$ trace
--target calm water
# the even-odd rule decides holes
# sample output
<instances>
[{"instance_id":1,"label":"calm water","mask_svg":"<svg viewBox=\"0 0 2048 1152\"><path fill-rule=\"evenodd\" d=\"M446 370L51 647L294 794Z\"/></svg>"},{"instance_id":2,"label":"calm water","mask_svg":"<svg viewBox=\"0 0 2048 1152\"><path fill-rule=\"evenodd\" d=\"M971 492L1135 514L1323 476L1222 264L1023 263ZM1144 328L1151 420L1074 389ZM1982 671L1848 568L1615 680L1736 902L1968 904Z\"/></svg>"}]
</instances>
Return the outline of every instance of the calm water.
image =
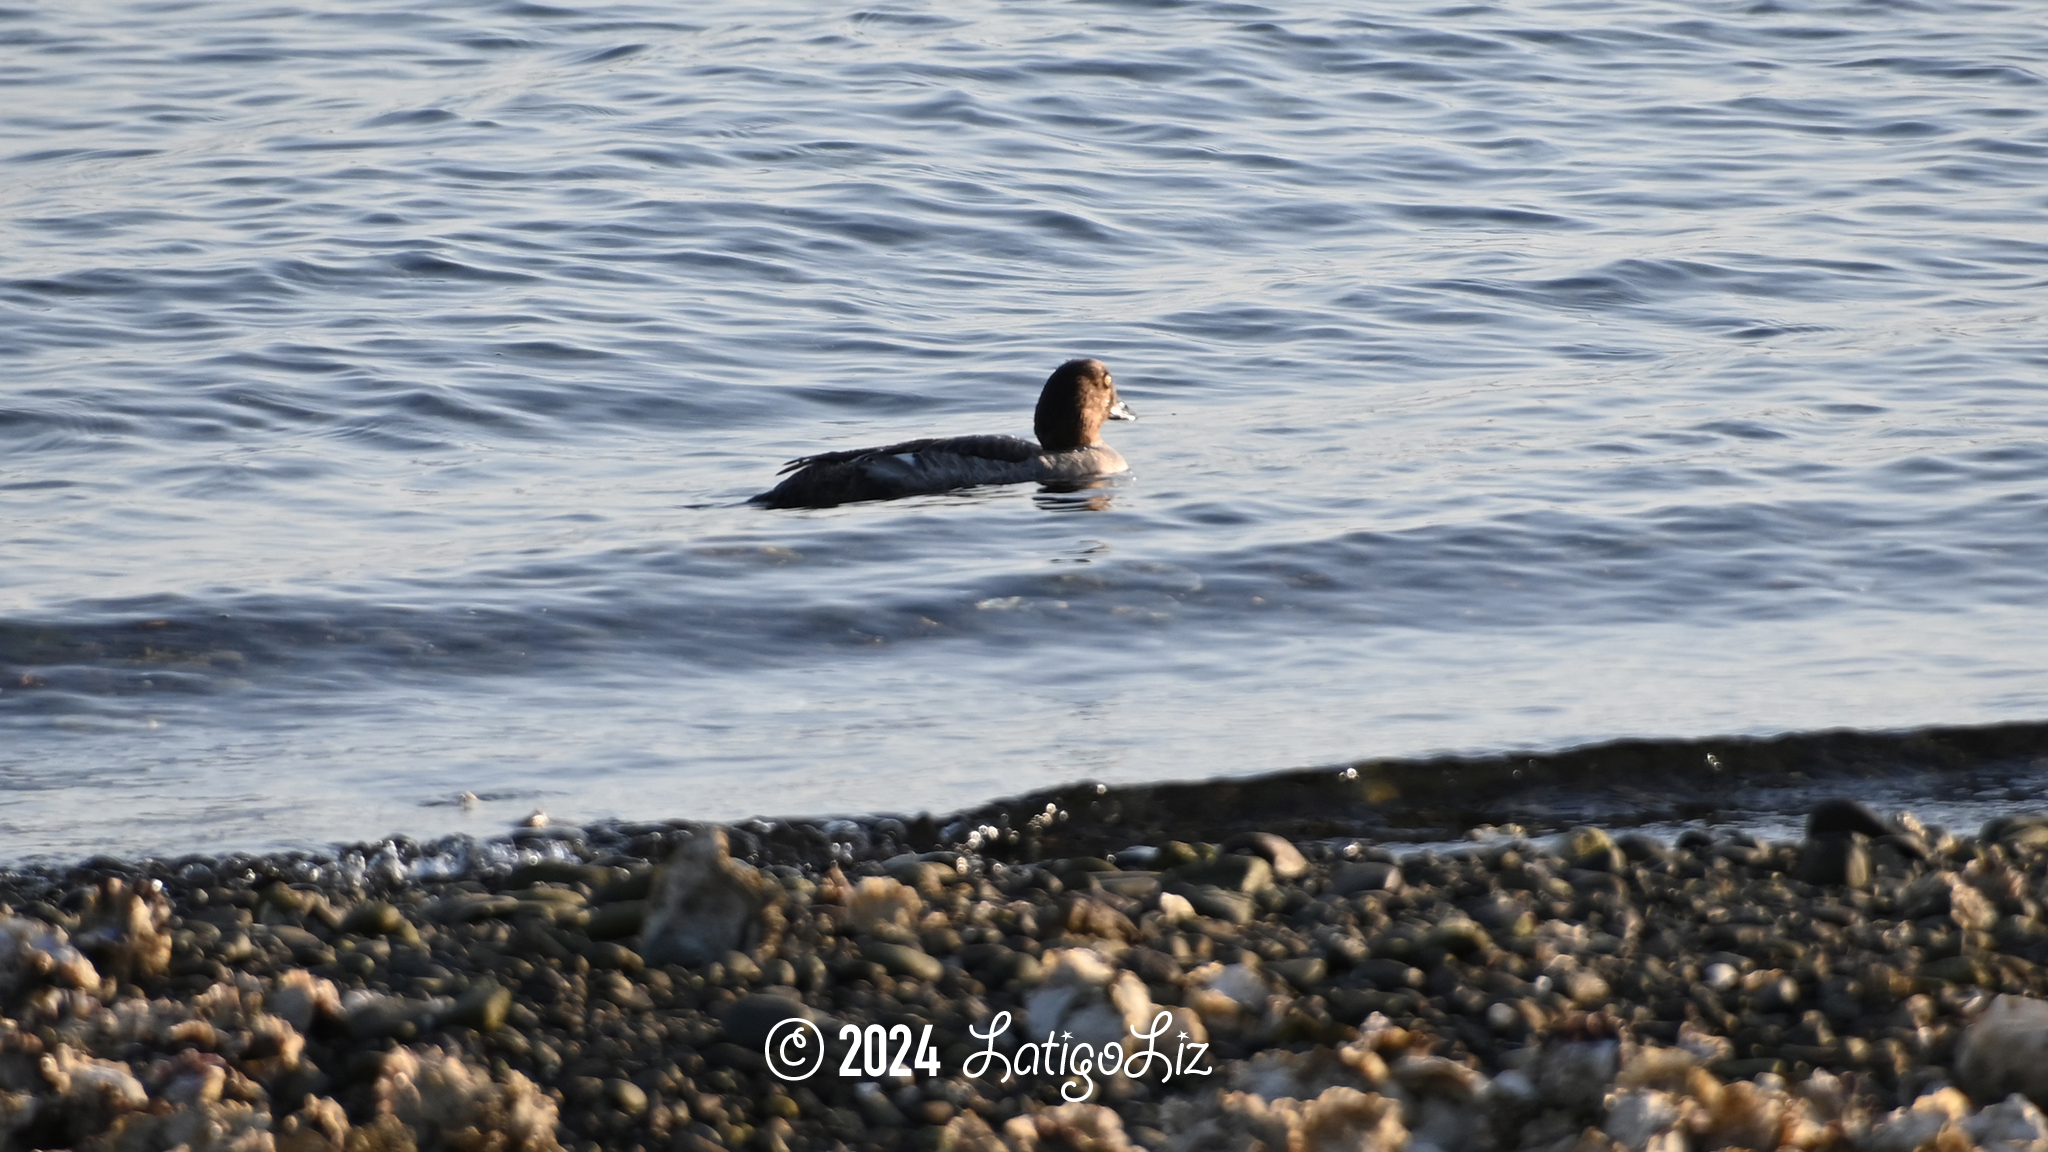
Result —
<instances>
[{"instance_id":1,"label":"calm water","mask_svg":"<svg viewBox=\"0 0 2048 1152\"><path fill-rule=\"evenodd\" d=\"M1650 0L1431 5L973 1L823 10L807 4L30 3L0 10L0 826L5 856L239 848L502 827L538 806L562 818L943 809L1083 777L1119 781L1263 771L1369 756L1565 745L1610 737L1959 724L2048 716L2048 24L2035 3ZM812 513L744 506L789 456L922 434L1026 431L1038 383L1066 356L1105 358L1144 422L1111 427L1134 472L1111 489L1066 496L1017 487Z\"/></svg>"}]
</instances>

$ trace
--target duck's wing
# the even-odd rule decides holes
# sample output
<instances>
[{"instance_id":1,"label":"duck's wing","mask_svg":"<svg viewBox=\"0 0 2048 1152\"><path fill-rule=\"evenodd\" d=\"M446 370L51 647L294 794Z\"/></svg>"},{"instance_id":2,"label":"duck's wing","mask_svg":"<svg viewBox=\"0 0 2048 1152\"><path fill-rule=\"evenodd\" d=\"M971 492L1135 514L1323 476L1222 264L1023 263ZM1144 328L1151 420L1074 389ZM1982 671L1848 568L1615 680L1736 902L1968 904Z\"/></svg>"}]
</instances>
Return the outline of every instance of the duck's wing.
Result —
<instances>
[{"instance_id":1,"label":"duck's wing","mask_svg":"<svg viewBox=\"0 0 2048 1152\"><path fill-rule=\"evenodd\" d=\"M774 507L825 507L861 501L893 498L979 484L1017 482L1031 477L1016 473L1039 455L1037 443L1012 436L987 435L946 438L927 438L880 447L816 454L791 461L777 474L786 476L776 487L753 500Z\"/></svg>"},{"instance_id":2,"label":"duck's wing","mask_svg":"<svg viewBox=\"0 0 2048 1152\"><path fill-rule=\"evenodd\" d=\"M809 455L788 461L776 474L786 475L814 465L828 466L848 463L866 458L912 456L934 451L965 457L1019 464L1038 455L1041 449L1035 442L1012 436L1000 435L976 435L947 438L926 438L873 448L855 449Z\"/></svg>"}]
</instances>

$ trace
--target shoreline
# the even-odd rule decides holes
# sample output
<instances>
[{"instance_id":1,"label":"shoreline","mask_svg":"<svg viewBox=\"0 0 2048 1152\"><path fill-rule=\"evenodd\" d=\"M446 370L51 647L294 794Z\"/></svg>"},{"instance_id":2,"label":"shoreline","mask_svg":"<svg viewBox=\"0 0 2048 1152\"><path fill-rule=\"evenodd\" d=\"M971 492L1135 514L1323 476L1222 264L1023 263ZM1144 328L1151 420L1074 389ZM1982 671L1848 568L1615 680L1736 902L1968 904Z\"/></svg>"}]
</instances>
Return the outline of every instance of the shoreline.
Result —
<instances>
[{"instance_id":1,"label":"shoreline","mask_svg":"<svg viewBox=\"0 0 2048 1152\"><path fill-rule=\"evenodd\" d=\"M2048 816L2002 818L1962 836L1823 800L1797 843L1692 828L1675 843L1581 827L1544 840L1502 837L1444 852L1354 838L1298 839L1266 830L1122 839L1158 814L1119 794L1080 788L1072 809L1027 797L992 818L743 823L722 828L675 822L519 830L506 844L433 852L400 842L348 852L80 864L0 875L0 1126L19 1147L313 1149L1096 1148L1374 1147L1535 1149L1773 1147L1918 1148L1944 1131L1955 1148L2040 1118L1999 1088L2048 1093L1963 1038L1998 1021L1997 995L2048 995L2048 927L2035 894L2048 867ZM768 1040L806 1018L832 1060L803 1080L775 1074ZM1174 1050L1110 1076L1106 1063L1170 1041ZM1261 815L1241 810L1190 824L1201 830ZM1313 774L1348 789L1382 777Z\"/></svg>"},{"instance_id":2,"label":"shoreline","mask_svg":"<svg viewBox=\"0 0 2048 1152\"><path fill-rule=\"evenodd\" d=\"M1522 750L1382 758L1213 778L1112 785L1083 781L975 804L952 813L768 815L708 822L762 830L774 862L806 865L854 858L889 838L902 850L965 849L1005 861L1053 855L1100 855L1134 843L1165 839L1219 841L1258 829L1307 840L1367 838L1392 844L1459 840L1476 827L1520 827L1546 833L1585 823L1607 827L1665 826L1667 840L1681 824L1733 824L1759 834L1792 834L1808 806L1832 795L1857 794L1882 807L1931 809L1954 822L1976 824L2007 805L2048 795L2048 721L1886 730L1829 729L1754 736L1616 739L1546 751ZM0 874L59 874L78 859L164 859L184 862L295 857L325 859L393 850L468 858L509 838L564 834L515 828L505 835L480 839L470 831L390 835L374 841L276 846L248 850L45 853L0 864ZM633 819L600 816L582 826L594 836L612 838Z\"/></svg>"}]
</instances>

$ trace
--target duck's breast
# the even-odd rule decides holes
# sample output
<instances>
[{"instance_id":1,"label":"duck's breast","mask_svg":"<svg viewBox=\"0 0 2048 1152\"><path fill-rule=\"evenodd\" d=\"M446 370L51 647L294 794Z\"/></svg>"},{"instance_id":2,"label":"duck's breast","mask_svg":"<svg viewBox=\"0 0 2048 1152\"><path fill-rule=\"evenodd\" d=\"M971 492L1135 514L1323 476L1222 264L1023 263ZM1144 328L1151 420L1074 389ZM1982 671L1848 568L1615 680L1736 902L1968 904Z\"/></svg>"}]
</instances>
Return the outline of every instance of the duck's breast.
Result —
<instances>
[{"instance_id":1,"label":"duck's breast","mask_svg":"<svg viewBox=\"0 0 2048 1152\"><path fill-rule=\"evenodd\" d=\"M1116 450L1104 444L1061 452L1043 453L1033 462L1037 473L1031 478L1041 481L1060 481L1081 480L1128 471L1128 464Z\"/></svg>"}]
</instances>

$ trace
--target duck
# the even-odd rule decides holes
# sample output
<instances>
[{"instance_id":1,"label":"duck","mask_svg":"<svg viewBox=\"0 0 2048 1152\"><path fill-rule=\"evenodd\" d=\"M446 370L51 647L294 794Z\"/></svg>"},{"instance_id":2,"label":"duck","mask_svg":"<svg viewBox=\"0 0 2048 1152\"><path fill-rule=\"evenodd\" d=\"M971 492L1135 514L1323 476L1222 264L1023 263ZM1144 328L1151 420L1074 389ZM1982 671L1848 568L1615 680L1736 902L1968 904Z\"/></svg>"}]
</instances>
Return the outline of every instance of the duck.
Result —
<instances>
[{"instance_id":1,"label":"duck","mask_svg":"<svg viewBox=\"0 0 2048 1152\"><path fill-rule=\"evenodd\" d=\"M777 473L786 478L749 501L772 508L822 508L986 485L1077 482L1128 471L1124 457L1100 439L1105 420L1137 420L1135 412L1119 399L1109 368L1098 359L1078 358L1059 365L1045 382L1034 412L1035 441L1009 435L976 435L912 440L880 447L820 453L791 460Z\"/></svg>"}]
</instances>

